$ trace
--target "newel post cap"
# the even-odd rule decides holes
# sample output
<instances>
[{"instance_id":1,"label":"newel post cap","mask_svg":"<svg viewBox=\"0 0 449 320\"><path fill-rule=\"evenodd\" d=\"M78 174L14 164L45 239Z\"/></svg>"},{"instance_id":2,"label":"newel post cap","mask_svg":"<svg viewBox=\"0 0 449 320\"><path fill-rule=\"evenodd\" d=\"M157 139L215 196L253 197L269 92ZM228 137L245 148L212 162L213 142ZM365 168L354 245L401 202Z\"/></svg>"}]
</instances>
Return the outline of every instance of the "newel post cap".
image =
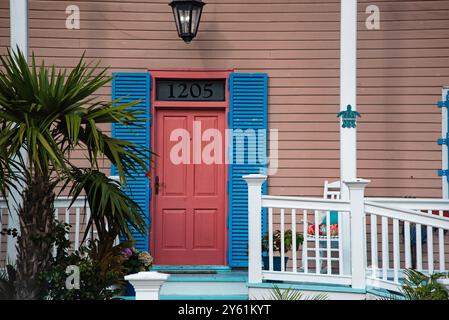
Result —
<instances>
[{"instance_id":1,"label":"newel post cap","mask_svg":"<svg viewBox=\"0 0 449 320\"><path fill-rule=\"evenodd\" d=\"M168 274L166 274L153 271L149 271L145 272L141 272L133 274L127 275L125 276L125 280L130 281L165 281L171 276Z\"/></svg>"},{"instance_id":2,"label":"newel post cap","mask_svg":"<svg viewBox=\"0 0 449 320\"><path fill-rule=\"evenodd\" d=\"M372 181L370 180L369 180L357 178L357 179L350 180L344 181L343 182L348 188L353 189L363 189Z\"/></svg>"},{"instance_id":3,"label":"newel post cap","mask_svg":"<svg viewBox=\"0 0 449 320\"><path fill-rule=\"evenodd\" d=\"M254 186L261 185L267 180L267 176L266 175L256 174L249 174L251 175L247 175L243 176L243 178L247 183L250 186Z\"/></svg>"}]
</instances>

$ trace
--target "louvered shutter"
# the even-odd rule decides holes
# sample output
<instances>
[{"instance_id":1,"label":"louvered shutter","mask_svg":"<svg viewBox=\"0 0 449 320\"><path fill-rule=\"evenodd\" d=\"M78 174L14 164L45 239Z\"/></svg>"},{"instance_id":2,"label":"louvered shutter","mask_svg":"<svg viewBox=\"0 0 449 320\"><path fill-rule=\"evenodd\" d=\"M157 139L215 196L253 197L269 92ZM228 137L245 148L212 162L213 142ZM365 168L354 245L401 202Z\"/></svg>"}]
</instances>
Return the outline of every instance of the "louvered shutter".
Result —
<instances>
[{"instance_id":1,"label":"louvered shutter","mask_svg":"<svg viewBox=\"0 0 449 320\"><path fill-rule=\"evenodd\" d=\"M112 129L112 136L119 139L123 139L150 148L150 98L151 82L149 73L113 73L114 78L112 84L112 99L124 98L120 101L124 103L140 100L143 100L133 108L146 111L141 115L143 126L132 126L126 127L120 124L113 124ZM128 183L125 190L130 197L142 208L145 221L149 227L150 182L144 171L139 173L127 178ZM133 231L132 233L133 237L136 242L136 248L140 250L149 250L149 235ZM114 165L111 169L111 174L116 175L117 171ZM148 164L150 154L145 160Z\"/></svg>"},{"instance_id":2,"label":"louvered shutter","mask_svg":"<svg viewBox=\"0 0 449 320\"><path fill-rule=\"evenodd\" d=\"M236 141L234 136L232 159L229 169L229 263L231 267L246 267L248 263L247 249L248 243L248 194L247 185L242 176L250 174L261 173L266 166L266 161L260 161L259 158L256 164L248 160L255 156L253 152L257 153L257 146L252 146L248 139L245 139L244 152L244 163L236 163L238 152L236 149ZM244 132L249 129L253 129L257 137L257 142L260 138L261 142L258 147L265 148L264 152L266 156L267 104L267 98L268 76L265 74L247 74L233 73L230 77L230 103L229 126L234 131L240 129ZM263 137L257 135L258 129L265 130L265 136ZM265 209L262 215L264 230L266 225L265 220L266 214ZM266 193L266 184L263 185L263 193Z\"/></svg>"}]
</instances>

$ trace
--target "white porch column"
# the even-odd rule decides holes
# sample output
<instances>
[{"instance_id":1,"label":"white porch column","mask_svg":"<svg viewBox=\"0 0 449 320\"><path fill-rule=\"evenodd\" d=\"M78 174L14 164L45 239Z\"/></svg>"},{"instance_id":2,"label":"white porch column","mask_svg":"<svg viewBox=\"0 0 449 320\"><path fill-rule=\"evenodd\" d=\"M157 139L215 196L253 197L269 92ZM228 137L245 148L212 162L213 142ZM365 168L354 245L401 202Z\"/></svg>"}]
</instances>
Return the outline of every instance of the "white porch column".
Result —
<instances>
[{"instance_id":1,"label":"white porch column","mask_svg":"<svg viewBox=\"0 0 449 320\"><path fill-rule=\"evenodd\" d=\"M168 279L170 275L162 273L151 271L146 272L141 272L125 276L125 280L129 281L133 286L136 293L135 300L160 300L160 290L162 286Z\"/></svg>"},{"instance_id":2,"label":"white porch column","mask_svg":"<svg viewBox=\"0 0 449 320\"><path fill-rule=\"evenodd\" d=\"M248 283L262 283L262 213L262 185L266 180L268 176L257 174L248 175L242 177L248 183Z\"/></svg>"},{"instance_id":3,"label":"white porch column","mask_svg":"<svg viewBox=\"0 0 449 320\"><path fill-rule=\"evenodd\" d=\"M356 74L357 68L357 0L341 0L341 34L340 57L340 111L345 111L350 104L355 112L357 108L356 94L357 88L357 78ZM340 123L340 181L348 181L356 179L357 175L357 155L356 128L342 128L342 123ZM346 214L341 223L343 252L343 273L347 275L350 271L350 231L349 233L350 223L349 218ZM341 194L342 200L349 200L349 192L347 186L341 182Z\"/></svg>"},{"instance_id":4,"label":"white porch column","mask_svg":"<svg viewBox=\"0 0 449 320\"><path fill-rule=\"evenodd\" d=\"M351 210L350 215L350 221L351 225L350 234L350 250L351 262L350 266L352 279L352 287L355 289L366 289L366 253L365 230L366 229L364 203L365 199L364 195L364 191L367 185L371 181L362 179L356 179L349 181L344 181L344 184L348 187L350 195L350 206Z\"/></svg>"},{"instance_id":5,"label":"white porch column","mask_svg":"<svg viewBox=\"0 0 449 320\"><path fill-rule=\"evenodd\" d=\"M28 0L10 0L10 42L11 50L16 50L18 47L25 55L27 58L28 52ZM23 185L18 185L16 190L12 189L11 194L8 200L9 207L11 210L8 221L8 228L19 230L19 221L17 213L17 209L21 203L21 198L24 187ZM15 263L17 254L16 243L16 239L9 236L7 245L8 263ZM25 151L23 148L21 151L25 160Z\"/></svg>"}]
</instances>

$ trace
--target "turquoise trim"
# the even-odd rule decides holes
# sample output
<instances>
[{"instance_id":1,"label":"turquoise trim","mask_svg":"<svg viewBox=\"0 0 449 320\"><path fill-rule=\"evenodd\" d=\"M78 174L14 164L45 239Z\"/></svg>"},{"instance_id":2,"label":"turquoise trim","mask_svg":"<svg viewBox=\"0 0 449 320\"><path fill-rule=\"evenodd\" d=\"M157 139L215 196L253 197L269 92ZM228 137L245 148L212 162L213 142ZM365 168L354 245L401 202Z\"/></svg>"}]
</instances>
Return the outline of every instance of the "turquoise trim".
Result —
<instances>
[{"instance_id":1,"label":"turquoise trim","mask_svg":"<svg viewBox=\"0 0 449 320\"><path fill-rule=\"evenodd\" d=\"M247 283L247 288L272 288L275 286L281 289L288 289L290 288L296 290L311 291L334 292L364 294L366 293L366 290L360 289L356 289L349 287L341 285L333 285L311 284L300 284L278 283L265 283L257 284Z\"/></svg>"},{"instance_id":2,"label":"turquoise trim","mask_svg":"<svg viewBox=\"0 0 449 320\"><path fill-rule=\"evenodd\" d=\"M131 301L135 300L135 296L115 296L117 297L113 297L112 300L127 300Z\"/></svg>"},{"instance_id":3,"label":"turquoise trim","mask_svg":"<svg viewBox=\"0 0 449 320\"><path fill-rule=\"evenodd\" d=\"M393 300L408 300L401 294L390 292L384 289L370 288L368 290L367 288L367 293L375 295L381 298L385 298Z\"/></svg>"},{"instance_id":4,"label":"turquoise trim","mask_svg":"<svg viewBox=\"0 0 449 320\"><path fill-rule=\"evenodd\" d=\"M241 276L233 276L219 277L221 276L214 277L214 274L209 277L202 277L175 275L171 275L171 277L166 281L169 282L219 282L223 283L232 282L239 282L246 283L247 281L247 277Z\"/></svg>"},{"instance_id":5,"label":"turquoise trim","mask_svg":"<svg viewBox=\"0 0 449 320\"><path fill-rule=\"evenodd\" d=\"M168 295L166 296L160 296L160 300L249 300L249 296L247 295L207 295L203 296L189 295Z\"/></svg>"},{"instance_id":6,"label":"turquoise trim","mask_svg":"<svg viewBox=\"0 0 449 320\"><path fill-rule=\"evenodd\" d=\"M180 271L186 272L193 271L191 272L205 271L226 272L230 272L232 269L228 266L203 265L202 265L155 265L150 269L153 271L175 271L173 272Z\"/></svg>"}]
</instances>

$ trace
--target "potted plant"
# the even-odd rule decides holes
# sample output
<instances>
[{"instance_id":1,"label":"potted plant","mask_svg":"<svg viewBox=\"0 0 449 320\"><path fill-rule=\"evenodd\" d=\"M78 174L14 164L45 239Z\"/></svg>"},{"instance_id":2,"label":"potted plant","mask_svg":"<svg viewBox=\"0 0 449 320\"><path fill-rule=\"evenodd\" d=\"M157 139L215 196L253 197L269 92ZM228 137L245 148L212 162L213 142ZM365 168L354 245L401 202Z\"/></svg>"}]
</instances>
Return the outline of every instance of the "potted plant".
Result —
<instances>
[{"instance_id":1,"label":"potted plant","mask_svg":"<svg viewBox=\"0 0 449 320\"><path fill-rule=\"evenodd\" d=\"M269 237L267 233L263 238L262 243L262 251L266 253L263 257L263 266L264 270L269 270L269 255L268 257L269 249ZM291 229L284 232L284 253L291 251L293 242L292 233ZM281 255L281 231L277 230L273 234L273 252L277 252ZM281 271L282 262L280 256L273 256L273 271ZM296 236L296 250L298 250L300 245L303 243L303 235L297 231ZM287 265L288 257L284 257L284 265Z\"/></svg>"},{"instance_id":2,"label":"potted plant","mask_svg":"<svg viewBox=\"0 0 449 320\"><path fill-rule=\"evenodd\" d=\"M151 267L153 263L153 259L151 255L146 251L140 251L134 248L126 248L122 250L122 255L124 259L123 267L126 275L133 274L144 271L148 271ZM126 282L126 287L125 296L134 296L135 292L133 286L128 282Z\"/></svg>"}]
</instances>

